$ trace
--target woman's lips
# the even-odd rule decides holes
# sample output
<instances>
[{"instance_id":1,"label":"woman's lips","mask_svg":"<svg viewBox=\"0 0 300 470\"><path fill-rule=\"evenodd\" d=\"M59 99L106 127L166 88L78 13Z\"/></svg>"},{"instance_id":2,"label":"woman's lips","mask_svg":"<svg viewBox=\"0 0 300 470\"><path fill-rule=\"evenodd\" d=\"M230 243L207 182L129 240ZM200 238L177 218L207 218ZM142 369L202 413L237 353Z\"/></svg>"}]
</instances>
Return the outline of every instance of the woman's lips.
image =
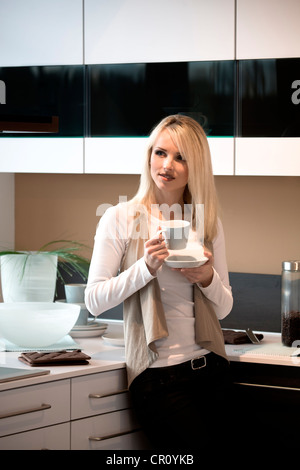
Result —
<instances>
[{"instance_id":1,"label":"woman's lips","mask_svg":"<svg viewBox=\"0 0 300 470\"><path fill-rule=\"evenodd\" d=\"M160 177L165 181L171 181L175 179L174 177L169 174L162 173L164 174L159 174Z\"/></svg>"}]
</instances>

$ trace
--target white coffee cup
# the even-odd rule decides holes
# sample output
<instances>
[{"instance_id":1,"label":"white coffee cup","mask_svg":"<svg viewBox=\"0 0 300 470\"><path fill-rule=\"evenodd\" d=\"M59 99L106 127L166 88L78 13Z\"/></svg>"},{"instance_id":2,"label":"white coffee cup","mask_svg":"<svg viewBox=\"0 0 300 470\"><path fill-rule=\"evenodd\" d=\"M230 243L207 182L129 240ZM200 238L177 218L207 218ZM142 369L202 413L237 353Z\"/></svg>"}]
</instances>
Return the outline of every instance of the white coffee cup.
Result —
<instances>
[{"instance_id":1,"label":"white coffee cup","mask_svg":"<svg viewBox=\"0 0 300 470\"><path fill-rule=\"evenodd\" d=\"M84 303L84 293L86 288L86 284L67 284L63 287L65 288L66 300L67 303Z\"/></svg>"},{"instance_id":2,"label":"white coffee cup","mask_svg":"<svg viewBox=\"0 0 300 470\"><path fill-rule=\"evenodd\" d=\"M169 221L164 221L162 224L162 231L165 237L168 247L168 249L173 250L178 250L186 248L187 243L189 234L190 224L188 221L182 220L171 220Z\"/></svg>"}]
</instances>

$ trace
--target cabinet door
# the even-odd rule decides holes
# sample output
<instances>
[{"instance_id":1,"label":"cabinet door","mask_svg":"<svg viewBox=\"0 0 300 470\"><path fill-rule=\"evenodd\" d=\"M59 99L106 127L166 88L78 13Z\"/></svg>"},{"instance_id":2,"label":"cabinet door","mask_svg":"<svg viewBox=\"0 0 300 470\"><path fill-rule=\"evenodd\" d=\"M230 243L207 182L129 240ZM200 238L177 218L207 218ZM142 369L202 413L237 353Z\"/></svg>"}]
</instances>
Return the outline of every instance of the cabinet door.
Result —
<instances>
[{"instance_id":1,"label":"cabinet door","mask_svg":"<svg viewBox=\"0 0 300 470\"><path fill-rule=\"evenodd\" d=\"M83 54L82 0L11 0L0 2L1 34L0 66L48 65L73 64L82 64Z\"/></svg>"},{"instance_id":2,"label":"cabinet door","mask_svg":"<svg viewBox=\"0 0 300 470\"><path fill-rule=\"evenodd\" d=\"M211 156L213 171L214 175L234 175L234 138L226 137L209 137L208 140Z\"/></svg>"},{"instance_id":3,"label":"cabinet door","mask_svg":"<svg viewBox=\"0 0 300 470\"><path fill-rule=\"evenodd\" d=\"M71 450L110 450L137 449L146 448L147 442L139 428L139 427L131 410L123 410L115 412L101 415L89 418L71 422Z\"/></svg>"},{"instance_id":4,"label":"cabinet door","mask_svg":"<svg viewBox=\"0 0 300 470\"><path fill-rule=\"evenodd\" d=\"M127 378L125 368L89 375L72 379L71 408L71 419L75 419L122 409L129 407L129 399L127 389Z\"/></svg>"},{"instance_id":5,"label":"cabinet door","mask_svg":"<svg viewBox=\"0 0 300 470\"><path fill-rule=\"evenodd\" d=\"M142 170L142 164L147 142L147 138L129 138L100 138L102 137L85 138L85 173L120 174L140 174ZM210 148L214 175L234 175L234 139L227 137L222 138L220 137L213 138L208 139ZM106 157L113 154L113 159Z\"/></svg>"},{"instance_id":6,"label":"cabinet door","mask_svg":"<svg viewBox=\"0 0 300 470\"><path fill-rule=\"evenodd\" d=\"M237 0L237 22L236 55L236 59L299 57L300 53L299 45L300 43L300 30L299 26L300 10L300 2L296 0Z\"/></svg>"},{"instance_id":7,"label":"cabinet door","mask_svg":"<svg viewBox=\"0 0 300 470\"><path fill-rule=\"evenodd\" d=\"M109 2L105 0L85 0L85 60L86 64L109 63L127 63L177 61L211 60L234 59L234 0L212 0L208 1L188 0L152 0L147 2L138 0L124 0L120 2Z\"/></svg>"},{"instance_id":8,"label":"cabinet door","mask_svg":"<svg viewBox=\"0 0 300 470\"><path fill-rule=\"evenodd\" d=\"M95 137L91 138L85 138L85 173L118 174L140 174L142 170L142 162L146 147L147 138L136 138L132 137L124 138Z\"/></svg>"},{"instance_id":9,"label":"cabinet door","mask_svg":"<svg viewBox=\"0 0 300 470\"><path fill-rule=\"evenodd\" d=\"M236 175L264 176L300 176L300 138L236 138Z\"/></svg>"},{"instance_id":10,"label":"cabinet door","mask_svg":"<svg viewBox=\"0 0 300 470\"><path fill-rule=\"evenodd\" d=\"M70 380L62 380L40 385L24 387L1 392L0 395L0 435L2 436L59 423L65 422L70 420Z\"/></svg>"},{"instance_id":11,"label":"cabinet door","mask_svg":"<svg viewBox=\"0 0 300 470\"><path fill-rule=\"evenodd\" d=\"M60 425L51 426L36 430L20 433L0 438L0 449L3 450L70 450L70 423L65 423Z\"/></svg>"},{"instance_id":12,"label":"cabinet door","mask_svg":"<svg viewBox=\"0 0 300 470\"><path fill-rule=\"evenodd\" d=\"M83 173L83 138L2 138L0 141L0 171L4 173L9 173L13 172L18 173Z\"/></svg>"}]
</instances>

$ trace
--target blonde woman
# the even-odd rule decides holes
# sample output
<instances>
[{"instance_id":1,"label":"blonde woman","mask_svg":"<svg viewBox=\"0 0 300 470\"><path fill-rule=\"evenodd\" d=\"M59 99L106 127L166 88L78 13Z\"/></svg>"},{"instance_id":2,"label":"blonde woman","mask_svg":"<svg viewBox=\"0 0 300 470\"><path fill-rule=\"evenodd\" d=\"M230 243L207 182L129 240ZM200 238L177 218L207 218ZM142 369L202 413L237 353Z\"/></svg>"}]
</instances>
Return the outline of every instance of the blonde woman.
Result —
<instances>
[{"instance_id":1,"label":"blonde woman","mask_svg":"<svg viewBox=\"0 0 300 470\"><path fill-rule=\"evenodd\" d=\"M129 387L138 417L153 447L165 449L196 448L205 443L220 416L224 387L227 379L228 367L222 331L218 322L230 312L233 302L226 261L224 236L221 222L218 217L217 201L208 142L202 127L195 120L183 115L174 115L163 119L151 133L138 192L132 200L110 208L105 212L98 225L86 292L86 305L90 312L96 316L123 302L126 363ZM161 229L164 219L188 219L191 224L188 246L198 247L208 260L200 267L172 269L165 261L169 254L168 246Z\"/></svg>"}]
</instances>

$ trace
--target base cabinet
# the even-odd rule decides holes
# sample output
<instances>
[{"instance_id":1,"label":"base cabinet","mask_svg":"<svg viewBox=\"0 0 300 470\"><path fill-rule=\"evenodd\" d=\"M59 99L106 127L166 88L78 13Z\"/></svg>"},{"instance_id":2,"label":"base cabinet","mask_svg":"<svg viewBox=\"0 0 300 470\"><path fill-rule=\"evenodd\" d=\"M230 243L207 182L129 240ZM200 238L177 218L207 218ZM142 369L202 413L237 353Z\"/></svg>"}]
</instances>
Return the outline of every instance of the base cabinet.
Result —
<instances>
[{"instance_id":1,"label":"base cabinet","mask_svg":"<svg viewBox=\"0 0 300 470\"><path fill-rule=\"evenodd\" d=\"M300 403L300 382L299 369L294 367L235 362L231 364L234 384L232 397L231 410L235 410L236 414L231 417L230 423L232 427L231 435L235 444L248 449L249 447L259 455L260 450L271 452L284 452L291 457L295 452L298 456L299 437Z\"/></svg>"},{"instance_id":2,"label":"base cabinet","mask_svg":"<svg viewBox=\"0 0 300 470\"><path fill-rule=\"evenodd\" d=\"M74 421L71 424L71 450L135 450L145 448L146 444L143 434L140 430L139 426L134 417L131 409L126 409L115 412L100 415L90 418Z\"/></svg>"},{"instance_id":3,"label":"base cabinet","mask_svg":"<svg viewBox=\"0 0 300 470\"><path fill-rule=\"evenodd\" d=\"M58 450L89 450L96 449L111 450L140 450L150 448L134 416L127 387L126 373L125 369L117 369L104 372L91 374L66 380L55 381L44 384L22 387L0 392L0 437L0 450L37 450L41 449Z\"/></svg>"},{"instance_id":4,"label":"base cabinet","mask_svg":"<svg viewBox=\"0 0 300 470\"><path fill-rule=\"evenodd\" d=\"M70 424L67 423L34 430L0 438L0 450L68 450L70 447Z\"/></svg>"}]
</instances>

